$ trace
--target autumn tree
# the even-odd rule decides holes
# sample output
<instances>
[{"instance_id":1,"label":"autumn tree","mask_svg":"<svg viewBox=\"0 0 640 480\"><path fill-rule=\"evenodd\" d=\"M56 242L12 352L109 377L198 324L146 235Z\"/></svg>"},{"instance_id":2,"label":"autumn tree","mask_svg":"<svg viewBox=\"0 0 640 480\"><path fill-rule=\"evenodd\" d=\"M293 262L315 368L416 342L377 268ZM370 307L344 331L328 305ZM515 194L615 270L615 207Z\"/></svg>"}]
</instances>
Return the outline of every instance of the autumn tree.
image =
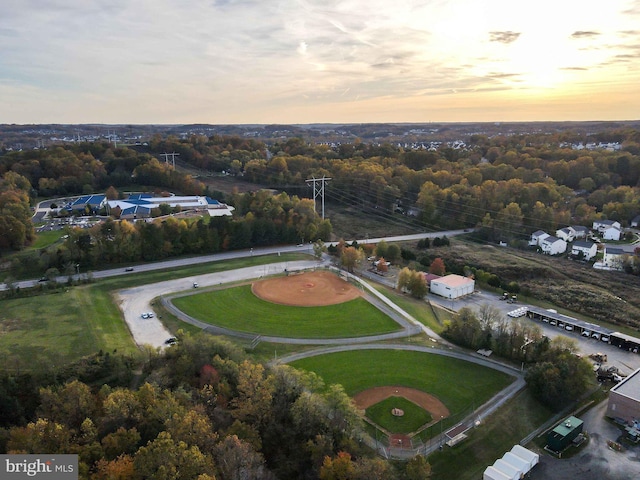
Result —
<instances>
[{"instance_id":1,"label":"autumn tree","mask_svg":"<svg viewBox=\"0 0 640 480\"><path fill-rule=\"evenodd\" d=\"M429 267L429 273L440 276L442 276L445 274L446 270L444 262L441 257L436 257L432 262Z\"/></svg>"},{"instance_id":2,"label":"autumn tree","mask_svg":"<svg viewBox=\"0 0 640 480\"><path fill-rule=\"evenodd\" d=\"M364 256L362 250L358 248L354 247L347 247L343 249L341 257L341 262L342 266L346 268L349 272L353 272L356 267L362 260Z\"/></svg>"}]
</instances>

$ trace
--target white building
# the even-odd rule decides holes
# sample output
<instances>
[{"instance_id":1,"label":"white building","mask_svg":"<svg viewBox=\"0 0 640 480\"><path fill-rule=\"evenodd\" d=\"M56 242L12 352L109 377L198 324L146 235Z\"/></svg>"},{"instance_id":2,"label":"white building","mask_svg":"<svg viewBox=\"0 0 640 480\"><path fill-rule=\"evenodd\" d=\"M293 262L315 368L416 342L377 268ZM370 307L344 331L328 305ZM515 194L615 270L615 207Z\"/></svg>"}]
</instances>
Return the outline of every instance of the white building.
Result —
<instances>
[{"instance_id":1,"label":"white building","mask_svg":"<svg viewBox=\"0 0 640 480\"><path fill-rule=\"evenodd\" d=\"M604 233L605 229L609 228L610 227L614 227L620 230L621 229L621 225L619 222L611 220L597 220L599 221L594 221L593 224L592 229L599 232L600 234Z\"/></svg>"},{"instance_id":2,"label":"white building","mask_svg":"<svg viewBox=\"0 0 640 480\"><path fill-rule=\"evenodd\" d=\"M610 269L622 270L623 266L624 257L629 254L620 248L610 247L605 246L604 254L603 258L602 263L605 268Z\"/></svg>"},{"instance_id":3,"label":"white building","mask_svg":"<svg viewBox=\"0 0 640 480\"><path fill-rule=\"evenodd\" d=\"M572 227L566 227L556 231L555 234L556 237L567 242L572 242L575 238L575 232Z\"/></svg>"},{"instance_id":4,"label":"white building","mask_svg":"<svg viewBox=\"0 0 640 480\"><path fill-rule=\"evenodd\" d=\"M533 233L532 234L529 243L530 246L541 246L541 242L550 235L541 230L539 230Z\"/></svg>"},{"instance_id":5,"label":"white building","mask_svg":"<svg viewBox=\"0 0 640 480\"><path fill-rule=\"evenodd\" d=\"M594 242L578 240L572 244L571 249L571 256L578 256L582 255L582 259L588 261L595 257L597 253L597 246Z\"/></svg>"},{"instance_id":6,"label":"white building","mask_svg":"<svg viewBox=\"0 0 640 480\"><path fill-rule=\"evenodd\" d=\"M473 293L475 288L475 281L472 279L458 275L452 274L441 278L431 280L430 287L430 292L445 298L453 299Z\"/></svg>"},{"instance_id":7,"label":"white building","mask_svg":"<svg viewBox=\"0 0 640 480\"><path fill-rule=\"evenodd\" d=\"M567 242L552 236L548 236L541 241L540 247L545 254L552 255L557 255L566 252L567 246Z\"/></svg>"},{"instance_id":8,"label":"white building","mask_svg":"<svg viewBox=\"0 0 640 480\"><path fill-rule=\"evenodd\" d=\"M620 240L621 234L621 230L614 226L612 226L607 228L602 232L602 236L603 240L612 240L616 241Z\"/></svg>"},{"instance_id":9,"label":"white building","mask_svg":"<svg viewBox=\"0 0 640 480\"><path fill-rule=\"evenodd\" d=\"M574 233L574 238L577 239L586 239L590 231L588 227L582 226L574 225L569 228L573 229Z\"/></svg>"}]
</instances>

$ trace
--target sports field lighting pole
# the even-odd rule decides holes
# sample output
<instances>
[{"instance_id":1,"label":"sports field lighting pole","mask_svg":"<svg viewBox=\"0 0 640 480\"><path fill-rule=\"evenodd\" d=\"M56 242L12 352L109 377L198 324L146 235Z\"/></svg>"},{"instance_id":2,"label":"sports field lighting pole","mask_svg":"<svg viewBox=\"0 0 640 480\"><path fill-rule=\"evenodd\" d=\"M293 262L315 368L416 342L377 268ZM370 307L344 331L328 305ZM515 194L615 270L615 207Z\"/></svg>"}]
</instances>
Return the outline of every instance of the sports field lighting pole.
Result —
<instances>
[{"instance_id":1,"label":"sports field lighting pole","mask_svg":"<svg viewBox=\"0 0 640 480\"><path fill-rule=\"evenodd\" d=\"M441 420L440 421L441 425L441 429L440 442L439 449L442 450L443 446L443 416L441 416Z\"/></svg>"},{"instance_id":2,"label":"sports field lighting pole","mask_svg":"<svg viewBox=\"0 0 640 480\"><path fill-rule=\"evenodd\" d=\"M76 273L79 278L79 263L78 263L75 265L76 269Z\"/></svg>"}]
</instances>

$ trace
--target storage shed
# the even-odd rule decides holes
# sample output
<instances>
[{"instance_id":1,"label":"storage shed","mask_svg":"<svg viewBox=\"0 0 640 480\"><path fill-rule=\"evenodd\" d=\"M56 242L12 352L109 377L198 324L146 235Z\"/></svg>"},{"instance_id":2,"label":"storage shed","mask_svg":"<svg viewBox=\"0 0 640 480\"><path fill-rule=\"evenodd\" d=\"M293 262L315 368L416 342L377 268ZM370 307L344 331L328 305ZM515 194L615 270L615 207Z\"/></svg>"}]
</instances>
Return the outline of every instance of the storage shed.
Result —
<instances>
[{"instance_id":1,"label":"storage shed","mask_svg":"<svg viewBox=\"0 0 640 480\"><path fill-rule=\"evenodd\" d=\"M556 452L562 451L569 446L574 439L583 431L583 421L573 416L570 416L552 430L547 433L547 447Z\"/></svg>"},{"instance_id":2,"label":"storage shed","mask_svg":"<svg viewBox=\"0 0 640 480\"><path fill-rule=\"evenodd\" d=\"M539 455L536 453L520 445L517 444L512 447L511 452L512 453L523 459L529 463L530 469L534 467L539 461Z\"/></svg>"},{"instance_id":3,"label":"storage shed","mask_svg":"<svg viewBox=\"0 0 640 480\"><path fill-rule=\"evenodd\" d=\"M454 274L453 274L440 278L431 280L430 287L430 292L446 298L453 299L469 294L473 293L475 288L475 283L473 279Z\"/></svg>"},{"instance_id":4,"label":"storage shed","mask_svg":"<svg viewBox=\"0 0 640 480\"><path fill-rule=\"evenodd\" d=\"M510 452L508 452L503 455L502 460L508 463L518 470L522 472L523 475L529 472L529 464L525 460L514 454Z\"/></svg>"},{"instance_id":5,"label":"storage shed","mask_svg":"<svg viewBox=\"0 0 640 480\"><path fill-rule=\"evenodd\" d=\"M490 466L485 469L485 470L483 474L483 480L510 480L508 476L498 470L494 467Z\"/></svg>"},{"instance_id":6,"label":"storage shed","mask_svg":"<svg viewBox=\"0 0 640 480\"><path fill-rule=\"evenodd\" d=\"M498 459L493 465L494 468L498 470L512 480L519 480L524 473L521 470L502 459Z\"/></svg>"}]
</instances>

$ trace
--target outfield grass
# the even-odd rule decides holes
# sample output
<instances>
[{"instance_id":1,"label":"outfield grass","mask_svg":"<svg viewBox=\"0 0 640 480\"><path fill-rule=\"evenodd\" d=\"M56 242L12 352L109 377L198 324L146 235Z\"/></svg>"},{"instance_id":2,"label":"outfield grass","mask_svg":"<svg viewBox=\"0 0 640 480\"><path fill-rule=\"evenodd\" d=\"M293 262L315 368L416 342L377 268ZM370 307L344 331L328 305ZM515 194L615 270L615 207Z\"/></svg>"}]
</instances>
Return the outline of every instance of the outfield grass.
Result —
<instances>
[{"instance_id":1,"label":"outfield grass","mask_svg":"<svg viewBox=\"0 0 640 480\"><path fill-rule=\"evenodd\" d=\"M432 416L425 410L421 407L403 397L392 396L366 409L365 414L369 419L386 430L391 433L401 433L406 434L414 432L432 420ZM395 416L391 413L393 408L398 408L404 411L403 416Z\"/></svg>"},{"instance_id":2,"label":"outfield grass","mask_svg":"<svg viewBox=\"0 0 640 480\"><path fill-rule=\"evenodd\" d=\"M402 329L397 323L362 298L339 304L319 307L300 307L280 305L262 300L253 294L250 285L236 287L200 293L173 299L174 305L188 315L205 322L239 331L265 335L295 338L341 338L373 335L394 332Z\"/></svg>"},{"instance_id":3,"label":"outfield grass","mask_svg":"<svg viewBox=\"0 0 640 480\"><path fill-rule=\"evenodd\" d=\"M479 406L513 381L513 377L501 372L472 363L435 354L400 350L359 350L315 356L292 362L293 367L315 372L323 378L326 384L341 384L348 395L352 396L366 389L379 386L391 386L396 385L414 388L434 395L444 403L453 415L466 411L474 406Z\"/></svg>"}]
</instances>

